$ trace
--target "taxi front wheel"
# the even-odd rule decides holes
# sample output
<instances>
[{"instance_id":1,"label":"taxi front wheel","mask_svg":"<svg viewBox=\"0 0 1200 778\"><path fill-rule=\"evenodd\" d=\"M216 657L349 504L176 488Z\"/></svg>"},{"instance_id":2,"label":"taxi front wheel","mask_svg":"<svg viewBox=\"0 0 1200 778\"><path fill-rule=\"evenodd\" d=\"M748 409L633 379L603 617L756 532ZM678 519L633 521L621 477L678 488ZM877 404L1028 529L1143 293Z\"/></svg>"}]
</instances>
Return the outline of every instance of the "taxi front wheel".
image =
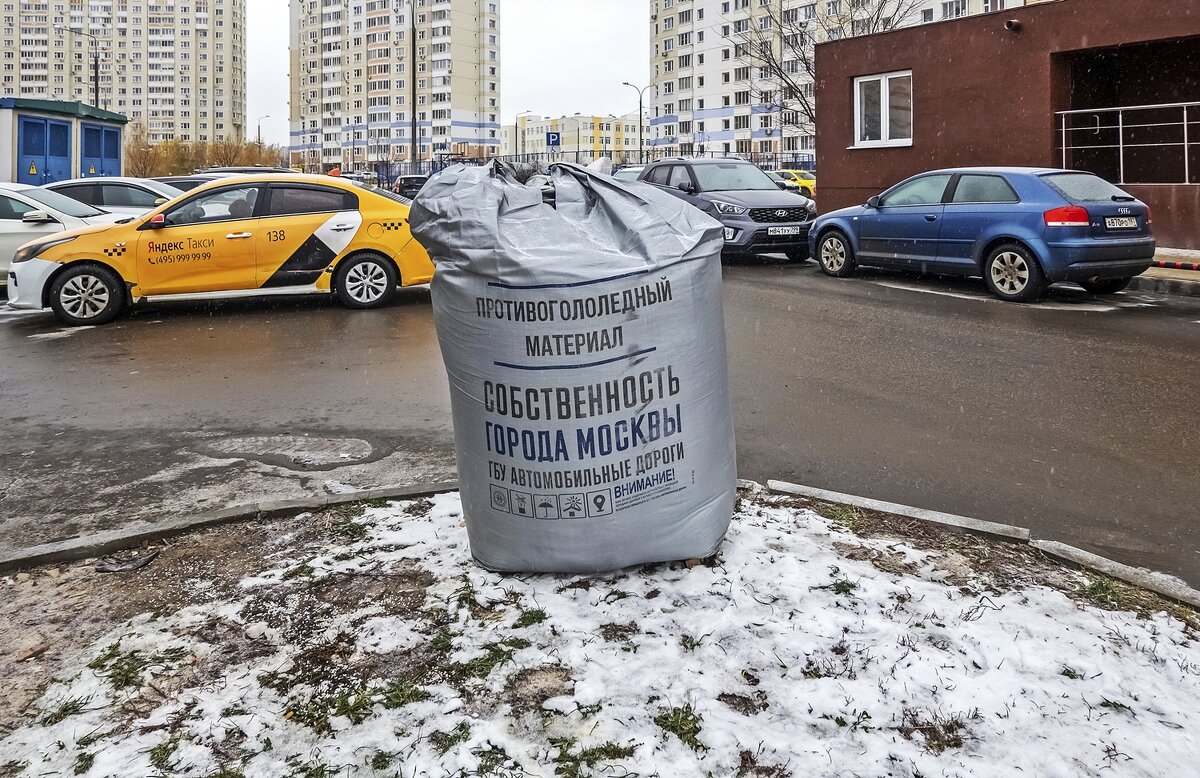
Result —
<instances>
[{"instance_id":1,"label":"taxi front wheel","mask_svg":"<svg viewBox=\"0 0 1200 778\"><path fill-rule=\"evenodd\" d=\"M336 270L334 279L334 291L339 302L346 307L356 309L366 309L379 307L391 300L395 293L398 282L397 272L393 264L386 258L377 254L367 253L353 256L342 262Z\"/></svg>"},{"instance_id":2,"label":"taxi front wheel","mask_svg":"<svg viewBox=\"0 0 1200 778\"><path fill-rule=\"evenodd\" d=\"M124 285L115 272L99 265L82 264L69 267L54 279L50 289L49 300L51 308L60 321L70 326L90 326L104 324L116 318L124 309L126 302Z\"/></svg>"}]
</instances>

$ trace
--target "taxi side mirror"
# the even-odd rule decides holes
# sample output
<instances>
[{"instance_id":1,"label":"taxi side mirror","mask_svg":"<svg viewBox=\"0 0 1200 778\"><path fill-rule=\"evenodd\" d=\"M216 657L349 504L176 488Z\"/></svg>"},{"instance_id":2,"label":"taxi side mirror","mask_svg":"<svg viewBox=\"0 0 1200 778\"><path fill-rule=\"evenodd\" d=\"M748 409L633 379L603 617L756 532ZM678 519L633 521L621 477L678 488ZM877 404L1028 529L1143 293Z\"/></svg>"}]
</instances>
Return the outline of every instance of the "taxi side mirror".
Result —
<instances>
[{"instance_id":1,"label":"taxi side mirror","mask_svg":"<svg viewBox=\"0 0 1200 778\"><path fill-rule=\"evenodd\" d=\"M166 226L166 220L164 214L156 214L151 217L146 226L151 229L158 229Z\"/></svg>"},{"instance_id":2,"label":"taxi side mirror","mask_svg":"<svg viewBox=\"0 0 1200 778\"><path fill-rule=\"evenodd\" d=\"M25 213L22 218L23 223L40 224L56 222L57 220L46 211L34 210Z\"/></svg>"},{"instance_id":3,"label":"taxi side mirror","mask_svg":"<svg viewBox=\"0 0 1200 778\"><path fill-rule=\"evenodd\" d=\"M164 197L159 197L154 201L154 205L157 207L165 204L169 202L169 199Z\"/></svg>"}]
</instances>

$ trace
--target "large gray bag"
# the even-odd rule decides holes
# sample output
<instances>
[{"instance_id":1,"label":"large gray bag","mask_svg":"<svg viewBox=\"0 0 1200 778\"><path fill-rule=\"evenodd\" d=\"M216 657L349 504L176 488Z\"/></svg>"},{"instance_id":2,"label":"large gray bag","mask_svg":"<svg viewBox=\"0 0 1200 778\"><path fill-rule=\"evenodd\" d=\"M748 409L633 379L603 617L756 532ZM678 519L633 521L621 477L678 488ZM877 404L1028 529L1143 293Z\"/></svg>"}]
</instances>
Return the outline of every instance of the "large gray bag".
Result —
<instances>
[{"instance_id":1,"label":"large gray bag","mask_svg":"<svg viewBox=\"0 0 1200 778\"><path fill-rule=\"evenodd\" d=\"M695 208L646 184L627 185L570 164L553 167L556 208L543 204L540 188L520 185L495 163L482 167L455 166L428 181L411 210L412 232L437 263L431 293L437 331L449 379L462 501L472 555L483 567L503 571L595 572L649 562L703 557L712 554L728 527L735 497L736 469L722 304L720 224Z\"/></svg>"}]
</instances>

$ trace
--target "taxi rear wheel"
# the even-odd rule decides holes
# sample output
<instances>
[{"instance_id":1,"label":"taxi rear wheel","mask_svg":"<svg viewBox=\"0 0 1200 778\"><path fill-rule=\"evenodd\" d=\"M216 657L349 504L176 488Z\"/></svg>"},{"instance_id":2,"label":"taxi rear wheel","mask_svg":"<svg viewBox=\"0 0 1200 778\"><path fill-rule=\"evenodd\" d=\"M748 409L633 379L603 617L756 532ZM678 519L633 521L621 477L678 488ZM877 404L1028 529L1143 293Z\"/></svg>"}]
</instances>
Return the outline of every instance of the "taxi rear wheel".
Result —
<instances>
[{"instance_id":1,"label":"taxi rear wheel","mask_svg":"<svg viewBox=\"0 0 1200 778\"><path fill-rule=\"evenodd\" d=\"M99 265L84 264L69 267L57 276L51 285L49 297L50 306L60 322L73 326L90 326L103 324L113 320L123 311L126 301L124 284L114 271Z\"/></svg>"},{"instance_id":2,"label":"taxi rear wheel","mask_svg":"<svg viewBox=\"0 0 1200 778\"><path fill-rule=\"evenodd\" d=\"M334 283L335 294L339 302L346 307L356 309L369 309L384 305L394 297L398 283L398 274L393 264L386 258L378 254L366 253L349 257L340 264L335 274Z\"/></svg>"}]
</instances>

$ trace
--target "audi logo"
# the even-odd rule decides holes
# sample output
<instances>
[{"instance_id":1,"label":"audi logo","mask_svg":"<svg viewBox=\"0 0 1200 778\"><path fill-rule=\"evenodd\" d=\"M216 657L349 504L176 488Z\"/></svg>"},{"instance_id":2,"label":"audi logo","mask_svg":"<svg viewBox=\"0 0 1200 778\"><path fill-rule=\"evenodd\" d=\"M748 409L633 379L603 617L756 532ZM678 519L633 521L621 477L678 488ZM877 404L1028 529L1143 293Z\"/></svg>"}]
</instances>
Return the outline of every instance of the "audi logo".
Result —
<instances>
[{"instance_id":1,"label":"audi logo","mask_svg":"<svg viewBox=\"0 0 1200 778\"><path fill-rule=\"evenodd\" d=\"M776 210L775 215L780 218L786 218L787 214L788 214L787 210L780 209L782 210Z\"/></svg>"},{"instance_id":2,"label":"audi logo","mask_svg":"<svg viewBox=\"0 0 1200 778\"><path fill-rule=\"evenodd\" d=\"M1118 209L1118 214L1123 215L1128 215L1132 213L1132 209L1124 207Z\"/></svg>"}]
</instances>

